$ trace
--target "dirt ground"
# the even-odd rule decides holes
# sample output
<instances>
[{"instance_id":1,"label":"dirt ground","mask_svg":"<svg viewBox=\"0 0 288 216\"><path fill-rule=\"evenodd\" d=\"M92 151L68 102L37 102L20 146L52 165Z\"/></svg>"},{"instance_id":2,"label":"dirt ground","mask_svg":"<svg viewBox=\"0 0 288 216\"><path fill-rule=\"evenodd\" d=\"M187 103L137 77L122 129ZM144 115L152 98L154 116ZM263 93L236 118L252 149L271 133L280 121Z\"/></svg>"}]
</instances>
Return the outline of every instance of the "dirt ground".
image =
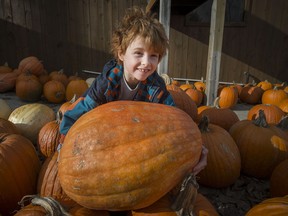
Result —
<instances>
[{"instance_id":1,"label":"dirt ground","mask_svg":"<svg viewBox=\"0 0 288 216\"><path fill-rule=\"evenodd\" d=\"M242 175L235 183L229 187L220 189L216 189L210 188L200 185L198 192L202 194L208 198L218 211L219 215L224 216L244 216L245 214L251 207L269 197L269 180L260 180L246 176ZM14 109L27 103L18 99L14 92L9 92L7 93L1 93L0 98L6 100L10 107ZM243 104L239 104L233 109L238 116L240 120L246 119L247 113L251 106ZM45 101L39 101L39 102L47 105L52 108L55 112L59 109L60 105L58 104L53 104L45 103Z\"/></svg>"}]
</instances>

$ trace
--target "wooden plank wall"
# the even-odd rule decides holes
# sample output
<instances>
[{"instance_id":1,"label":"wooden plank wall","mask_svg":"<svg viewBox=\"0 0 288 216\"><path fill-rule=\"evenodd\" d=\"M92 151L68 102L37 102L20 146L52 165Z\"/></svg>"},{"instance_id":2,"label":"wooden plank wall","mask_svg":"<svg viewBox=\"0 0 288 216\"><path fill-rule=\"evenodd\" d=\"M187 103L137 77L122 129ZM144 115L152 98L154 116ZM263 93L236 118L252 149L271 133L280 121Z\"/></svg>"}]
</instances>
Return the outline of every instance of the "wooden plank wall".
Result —
<instances>
[{"instance_id":1,"label":"wooden plank wall","mask_svg":"<svg viewBox=\"0 0 288 216\"><path fill-rule=\"evenodd\" d=\"M111 57L109 50L109 44L113 27L124 13L125 9L133 5L137 5L146 8L147 0L39 0L0 0L0 64L7 62L12 67L17 67L20 60L29 55L34 55L40 58L48 71L63 69L70 75L83 70L101 71L103 66ZM245 82L243 72L247 71L263 80L267 79L272 82L279 82L288 81L288 42L287 38L288 30L288 0L247 0L247 14L245 26L238 27L229 26L224 28L222 55L219 80L226 82ZM209 26L185 26L183 16L172 16L170 34L169 69L168 74L172 77L195 79L205 78L206 74L209 37Z\"/></svg>"},{"instance_id":2,"label":"wooden plank wall","mask_svg":"<svg viewBox=\"0 0 288 216\"><path fill-rule=\"evenodd\" d=\"M242 26L226 26L223 35L223 45L219 80L225 82L245 82L245 76L242 74L246 71L262 80L266 79L272 82L288 82L288 42L287 38L288 28L288 0L246 0L247 5L246 18L246 23ZM199 79L206 76L207 60L209 41L209 26L185 26L183 16L173 16L171 20L170 43L169 70L168 74L172 77Z\"/></svg>"},{"instance_id":3,"label":"wooden plank wall","mask_svg":"<svg viewBox=\"0 0 288 216\"><path fill-rule=\"evenodd\" d=\"M111 58L109 45L111 37L112 29L117 22L123 15L126 8L136 5L146 8L147 0L74 0L70 1L66 0L24 0L0 0L0 64L7 62L11 67L16 68L20 60L25 57L30 55L34 55L41 59L47 71L63 69L68 74L80 73L83 69L97 71L101 71L105 63Z\"/></svg>"}]
</instances>

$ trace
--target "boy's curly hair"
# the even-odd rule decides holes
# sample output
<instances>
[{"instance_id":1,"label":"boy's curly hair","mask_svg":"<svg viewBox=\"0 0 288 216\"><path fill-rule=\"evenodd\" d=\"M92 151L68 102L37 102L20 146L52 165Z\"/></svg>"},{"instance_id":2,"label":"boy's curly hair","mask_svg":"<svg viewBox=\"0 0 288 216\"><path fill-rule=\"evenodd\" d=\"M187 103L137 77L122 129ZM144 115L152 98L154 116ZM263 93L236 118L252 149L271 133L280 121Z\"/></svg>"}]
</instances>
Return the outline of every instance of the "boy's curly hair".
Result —
<instances>
[{"instance_id":1,"label":"boy's curly hair","mask_svg":"<svg viewBox=\"0 0 288 216\"><path fill-rule=\"evenodd\" d=\"M151 14L150 12L146 12L142 9L136 6L133 7L126 10L125 15L122 20L118 25L118 26L114 31L112 36L111 45L111 49L112 53L119 63L122 64L118 57L118 52L125 53L128 46L132 43L135 38L139 36L144 39L145 43L150 46L150 48L159 54L159 61L165 55L169 46L168 39L165 32L163 25L155 18L155 14Z\"/></svg>"}]
</instances>

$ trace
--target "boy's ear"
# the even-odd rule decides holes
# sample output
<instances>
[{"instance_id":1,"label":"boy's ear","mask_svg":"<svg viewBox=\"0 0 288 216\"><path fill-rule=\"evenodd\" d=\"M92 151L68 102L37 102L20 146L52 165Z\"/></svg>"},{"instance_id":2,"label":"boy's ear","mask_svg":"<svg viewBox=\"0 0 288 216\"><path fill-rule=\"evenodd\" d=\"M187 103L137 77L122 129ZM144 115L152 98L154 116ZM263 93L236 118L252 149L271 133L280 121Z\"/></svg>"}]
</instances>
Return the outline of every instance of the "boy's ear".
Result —
<instances>
[{"instance_id":1,"label":"boy's ear","mask_svg":"<svg viewBox=\"0 0 288 216\"><path fill-rule=\"evenodd\" d=\"M121 51L118 51L118 55L119 61L120 59L123 63L124 56Z\"/></svg>"}]
</instances>

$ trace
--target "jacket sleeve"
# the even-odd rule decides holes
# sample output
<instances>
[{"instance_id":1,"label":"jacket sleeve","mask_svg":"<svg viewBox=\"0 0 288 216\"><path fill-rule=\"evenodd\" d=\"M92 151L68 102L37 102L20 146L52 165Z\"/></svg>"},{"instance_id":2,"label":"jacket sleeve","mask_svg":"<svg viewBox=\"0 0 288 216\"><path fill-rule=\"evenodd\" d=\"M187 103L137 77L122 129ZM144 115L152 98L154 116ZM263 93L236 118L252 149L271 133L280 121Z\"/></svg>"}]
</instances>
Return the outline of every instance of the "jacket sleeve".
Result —
<instances>
[{"instance_id":1,"label":"jacket sleeve","mask_svg":"<svg viewBox=\"0 0 288 216\"><path fill-rule=\"evenodd\" d=\"M84 114L97 106L96 102L88 95L86 95L86 97L82 100L81 100L75 105L74 105L73 109L69 110L65 112L61 121L60 128L60 134L65 135L66 135L71 126L76 122L78 118L79 118Z\"/></svg>"}]
</instances>

